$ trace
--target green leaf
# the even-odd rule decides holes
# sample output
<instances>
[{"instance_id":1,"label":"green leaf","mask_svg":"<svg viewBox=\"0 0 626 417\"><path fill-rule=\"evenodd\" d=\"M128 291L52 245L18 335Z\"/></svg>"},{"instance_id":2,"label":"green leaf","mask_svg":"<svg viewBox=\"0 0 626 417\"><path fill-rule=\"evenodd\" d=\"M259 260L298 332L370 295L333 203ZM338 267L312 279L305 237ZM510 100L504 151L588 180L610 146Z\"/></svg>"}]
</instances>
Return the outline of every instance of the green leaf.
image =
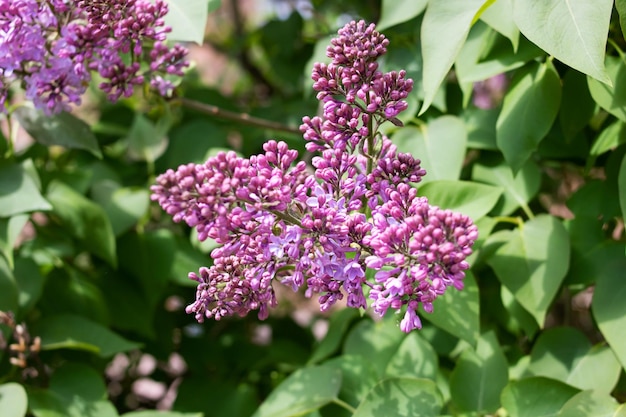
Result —
<instances>
[{"instance_id":1,"label":"green leaf","mask_svg":"<svg viewBox=\"0 0 626 417\"><path fill-rule=\"evenodd\" d=\"M443 407L443 399L435 383L427 379L405 378L391 378L382 381L371 390L352 416L356 417L389 416L437 417Z\"/></svg>"},{"instance_id":2,"label":"green leaf","mask_svg":"<svg viewBox=\"0 0 626 417\"><path fill-rule=\"evenodd\" d=\"M165 0L169 7L169 11L164 20L166 25L171 27L172 31L167 36L168 40L173 41L190 41L202 45L204 38L205 30L209 9L214 10L218 8L222 0Z\"/></svg>"},{"instance_id":3,"label":"green leaf","mask_svg":"<svg viewBox=\"0 0 626 417\"><path fill-rule=\"evenodd\" d=\"M592 97L598 105L624 122L626 122L626 99L622 93L626 87L626 64L623 59L611 56L607 56L605 66L612 85L600 82L592 78L588 78L588 86Z\"/></svg>"},{"instance_id":4,"label":"green leaf","mask_svg":"<svg viewBox=\"0 0 626 417\"><path fill-rule=\"evenodd\" d=\"M624 409L620 407L616 400L608 394L590 390L581 392L575 395L565 403L557 415L557 417L624 417Z\"/></svg>"},{"instance_id":5,"label":"green leaf","mask_svg":"<svg viewBox=\"0 0 626 417\"><path fill-rule=\"evenodd\" d=\"M315 349L311 357L308 362L310 364L316 363L331 356L335 352L338 350L349 326L352 321L360 315L357 309L350 308L346 308L334 313L330 318L328 331L325 337Z\"/></svg>"},{"instance_id":6,"label":"green leaf","mask_svg":"<svg viewBox=\"0 0 626 417\"><path fill-rule=\"evenodd\" d=\"M518 50L520 32L514 21L512 11L512 0L497 0L491 5L481 14L480 19L504 36L510 40L514 50Z\"/></svg>"},{"instance_id":7,"label":"green leaf","mask_svg":"<svg viewBox=\"0 0 626 417\"><path fill-rule=\"evenodd\" d=\"M559 1L531 0L513 0L513 12L515 21L520 30L527 38L550 54L567 65L605 83L611 83L603 66L613 0L598 0L591 3L585 0L563 0Z\"/></svg>"},{"instance_id":8,"label":"green leaf","mask_svg":"<svg viewBox=\"0 0 626 417\"><path fill-rule=\"evenodd\" d=\"M146 213L149 207L150 200L149 193L146 189L138 187L122 187L110 180L105 180L94 184L92 191L92 199L104 209L110 221L115 236L119 236L134 226Z\"/></svg>"},{"instance_id":9,"label":"green leaf","mask_svg":"<svg viewBox=\"0 0 626 417\"><path fill-rule=\"evenodd\" d=\"M475 346L478 340L480 328L479 311L479 290L474 277L471 271L466 271L466 276L464 280L464 289L460 291L451 288L442 296L437 297L433 303L433 313L428 313L424 312L422 307L422 317L432 323L436 326L461 339L467 341L470 345Z\"/></svg>"},{"instance_id":10,"label":"green leaf","mask_svg":"<svg viewBox=\"0 0 626 417\"><path fill-rule=\"evenodd\" d=\"M523 37L520 40L520 45L515 53L511 47L509 42L504 38L496 39L488 53L481 53L481 60L468 67L459 79L464 83L470 83L487 79L499 74L505 73L521 67L530 61L540 56L544 55L543 51Z\"/></svg>"},{"instance_id":11,"label":"green leaf","mask_svg":"<svg viewBox=\"0 0 626 417\"><path fill-rule=\"evenodd\" d=\"M407 21L421 14L424 10L428 2L427 0L383 0L381 8L381 16L376 26L377 31L382 31L385 29Z\"/></svg>"},{"instance_id":12,"label":"green leaf","mask_svg":"<svg viewBox=\"0 0 626 417\"><path fill-rule=\"evenodd\" d=\"M602 131L594 142L589 153L591 156L597 156L614 149L621 144L626 142L626 123L619 120L617 120L602 130Z\"/></svg>"},{"instance_id":13,"label":"green leaf","mask_svg":"<svg viewBox=\"0 0 626 417\"><path fill-rule=\"evenodd\" d=\"M13 273L6 261L3 257L0 257L0 311L8 311L17 312L18 304L18 290Z\"/></svg>"},{"instance_id":14,"label":"green leaf","mask_svg":"<svg viewBox=\"0 0 626 417\"><path fill-rule=\"evenodd\" d=\"M172 411L163 411L147 410L142 411L127 412L119 417L204 417L204 413L184 413Z\"/></svg>"},{"instance_id":15,"label":"green leaf","mask_svg":"<svg viewBox=\"0 0 626 417\"><path fill-rule=\"evenodd\" d=\"M378 375L382 376L389 362L403 341L405 336L398 328L394 320L386 318L377 322L369 320L363 320L353 327L346 339L343 350L343 355L355 355L367 358L377 371Z\"/></svg>"},{"instance_id":16,"label":"green leaf","mask_svg":"<svg viewBox=\"0 0 626 417\"><path fill-rule=\"evenodd\" d=\"M29 216L25 214L8 217L10 218L0 218L0 254L4 255L4 256L7 261L10 268L13 269L14 265L14 247L17 240L24 227L29 220Z\"/></svg>"},{"instance_id":17,"label":"green leaf","mask_svg":"<svg viewBox=\"0 0 626 417\"><path fill-rule=\"evenodd\" d=\"M499 187L495 187L474 182L464 181L458 181L441 180L437 181L432 181L419 187L419 195L427 197L431 205L438 206L443 209L447 209L465 214L475 221L485 216L495 205L502 194L503 190Z\"/></svg>"},{"instance_id":18,"label":"green leaf","mask_svg":"<svg viewBox=\"0 0 626 417\"><path fill-rule=\"evenodd\" d=\"M522 330L526 336L532 339L539 329L539 328L533 316L523 308L519 302L515 298L513 294L508 290L506 286L501 286L500 293L503 307L506 309L510 316L509 318L507 330L519 336Z\"/></svg>"},{"instance_id":19,"label":"green leaf","mask_svg":"<svg viewBox=\"0 0 626 417\"><path fill-rule=\"evenodd\" d=\"M545 317L552 301L558 291L568 269L570 252L569 235L560 221L550 215L540 215L524 224L512 233L510 240L498 248L494 255L488 259L488 264L492 267L499 279L515 296L522 306L531 313L539 325L543 328Z\"/></svg>"},{"instance_id":20,"label":"green leaf","mask_svg":"<svg viewBox=\"0 0 626 417\"><path fill-rule=\"evenodd\" d=\"M341 385L341 371L329 366L317 366L298 369L273 390L253 415L253 417L284 417L297 416L317 409L331 402L337 398Z\"/></svg>"},{"instance_id":21,"label":"green leaf","mask_svg":"<svg viewBox=\"0 0 626 417\"><path fill-rule=\"evenodd\" d=\"M622 209L622 220L623 218L626 225L626 156L625 154L620 165L619 172L617 179L617 183L619 198L619 204Z\"/></svg>"},{"instance_id":22,"label":"green leaf","mask_svg":"<svg viewBox=\"0 0 626 417\"><path fill-rule=\"evenodd\" d=\"M342 376L342 382L339 397L343 400L355 407L363 400L368 393L379 381L380 377L371 362L370 359L362 356L348 355L342 355L324 362L325 365L341 370Z\"/></svg>"},{"instance_id":23,"label":"green leaf","mask_svg":"<svg viewBox=\"0 0 626 417\"><path fill-rule=\"evenodd\" d=\"M468 142L467 143L468 148L476 149L497 150L496 135L496 124L500 109L496 108L486 110L478 108L468 108L463 112L462 116L466 126Z\"/></svg>"},{"instance_id":24,"label":"green leaf","mask_svg":"<svg viewBox=\"0 0 626 417\"><path fill-rule=\"evenodd\" d=\"M503 153L513 172L517 172L536 149L549 130L557 115L560 103L561 89L559 76L551 62L547 62L542 64L534 62L526 66L516 74L512 81L510 89L504 98L503 107L497 122L496 130L498 147Z\"/></svg>"},{"instance_id":25,"label":"green leaf","mask_svg":"<svg viewBox=\"0 0 626 417\"><path fill-rule=\"evenodd\" d=\"M28 174L22 165L14 164L0 164L0 217L9 217L21 213L44 210L43 211L51 210L51 205L42 197L36 181Z\"/></svg>"},{"instance_id":26,"label":"green leaf","mask_svg":"<svg viewBox=\"0 0 626 417\"><path fill-rule=\"evenodd\" d=\"M206 417L218 417L251 416L257 407L258 397L256 387L245 383L235 384L236 381L220 380L201 375L186 376L178 387L176 399L172 408L180 412L201 412Z\"/></svg>"},{"instance_id":27,"label":"green leaf","mask_svg":"<svg viewBox=\"0 0 626 417\"><path fill-rule=\"evenodd\" d=\"M399 152L408 153L421 160L421 166L428 174L422 178L422 182L445 179L454 180L459 178L465 155L467 136L464 123L458 117L446 115L433 120L419 128L407 127L399 130L393 135L392 140L398 148Z\"/></svg>"},{"instance_id":28,"label":"green leaf","mask_svg":"<svg viewBox=\"0 0 626 417\"><path fill-rule=\"evenodd\" d=\"M140 285L145 295L153 307L161 299L163 291L171 279L173 266L177 249L176 239L172 232L166 229L159 229L140 234L128 233L119 240L119 259L120 267L131 274Z\"/></svg>"},{"instance_id":29,"label":"green leaf","mask_svg":"<svg viewBox=\"0 0 626 417\"><path fill-rule=\"evenodd\" d=\"M497 186L504 191L502 198L501 203L496 206L498 214L505 215L509 215L521 206L528 212L528 204L539 190L541 183L541 172L538 166L533 162L527 161L515 176L508 165L504 163L500 163L496 165L486 165L479 163L475 164L472 171L472 179Z\"/></svg>"},{"instance_id":30,"label":"green leaf","mask_svg":"<svg viewBox=\"0 0 626 417\"><path fill-rule=\"evenodd\" d=\"M505 388L502 393L501 399L503 407L508 411L509 415L517 417L555 417L563 405L571 398L580 391L562 382L551 379L542 377L532 377L516 381L511 381Z\"/></svg>"},{"instance_id":31,"label":"green leaf","mask_svg":"<svg viewBox=\"0 0 626 417\"><path fill-rule=\"evenodd\" d=\"M30 258L19 257L16 261L14 274L19 291L19 298L20 314L27 314L35 305L41 296L45 280L41 273L37 264Z\"/></svg>"},{"instance_id":32,"label":"green leaf","mask_svg":"<svg viewBox=\"0 0 626 417\"><path fill-rule=\"evenodd\" d=\"M599 345L592 347L584 334L576 329L569 327L560 327L547 330L540 335L535 344L531 353L531 361L527 371L536 376L543 376L559 380L569 385L583 390L592 389L602 392L610 393L617 383L621 369L620 365L612 351L608 347Z\"/></svg>"},{"instance_id":33,"label":"green leaf","mask_svg":"<svg viewBox=\"0 0 626 417\"><path fill-rule=\"evenodd\" d=\"M620 24L623 36L626 38L626 0L615 0L615 6L617 10L618 11Z\"/></svg>"},{"instance_id":34,"label":"green leaf","mask_svg":"<svg viewBox=\"0 0 626 417\"><path fill-rule=\"evenodd\" d=\"M22 417L26 416L28 405L28 399L25 390L21 384L11 382L0 385L0 415L4 417Z\"/></svg>"},{"instance_id":35,"label":"green leaf","mask_svg":"<svg viewBox=\"0 0 626 417\"><path fill-rule=\"evenodd\" d=\"M110 357L116 353L127 351L140 347L140 344L131 342L123 338L100 324L76 315L63 314L45 318L36 324L36 330L33 334L38 334L42 340L42 350L67 349L85 350L95 353L102 358L106 358Z\"/></svg>"},{"instance_id":36,"label":"green leaf","mask_svg":"<svg viewBox=\"0 0 626 417\"><path fill-rule=\"evenodd\" d=\"M603 269L598 274L596 278L596 285L593 297L592 306L592 312L595 319L602 334L607 341L622 365L626 370L626 335L623 330L626 328L626 305L623 301L626 296L626 288L623 279L626 268L626 259L622 256L608 259Z\"/></svg>"},{"instance_id":37,"label":"green leaf","mask_svg":"<svg viewBox=\"0 0 626 417\"><path fill-rule=\"evenodd\" d=\"M136 113L133 123L126 139L128 144L128 155L132 160L141 161L153 162L166 151L168 144L168 140L166 135L164 129L156 125L141 113Z\"/></svg>"},{"instance_id":38,"label":"green leaf","mask_svg":"<svg viewBox=\"0 0 626 417\"><path fill-rule=\"evenodd\" d=\"M491 331L482 335L479 339L475 350L470 348L463 351L450 377L450 390L452 397L452 401L461 411L476 411L480 413L492 412L499 408L501 392L508 382L508 364L494 333Z\"/></svg>"},{"instance_id":39,"label":"green leaf","mask_svg":"<svg viewBox=\"0 0 626 417\"><path fill-rule=\"evenodd\" d=\"M98 158L102 159L102 154L98 145L97 139L91 130L90 126L80 119L69 113L65 112L51 116L47 116L40 110L23 106L19 106L14 113L21 126L38 142L46 146L56 145L72 149L80 149L88 151Z\"/></svg>"},{"instance_id":40,"label":"green leaf","mask_svg":"<svg viewBox=\"0 0 626 417\"><path fill-rule=\"evenodd\" d=\"M559 114L559 119L564 136L568 141L574 138L590 121L595 111L596 106L588 87L587 78L580 72L573 70L568 70L562 80L563 84L561 104Z\"/></svg>"},{"instance_id":41,"label":"green leaf","mask_svg":"<svg viewBox=\"0 0 626 417\"><path fill-rule=\"evenodd\" d=\"M106 387L104 383L103 376L90 367L82 364L69 362L56 370L51 379L49 389L35 388L28 388L29 407L37 417L118 417L117 412L111 403L106 400Z\"/></svg>"},{"instance_id":42,"label":"green leaf","mask_svg":"<svg viewBox=\"0 0 626 417\"><path fill-rule=\"evenodd\" d=\"M432 103L440 85L447 75L467 36L476 15L480 9L488 0L449 0L430 2L425 13L421 29L421 43L424 66L423 79L424 101L420 113L424 113Z\"/></svg>"},{"instance_id":43,"label":"green leaf","mask_svg":"<svg viewBox=\"0 0 626 417\"><path fill-rule=\"evenodd\" d=\"M117 263L115 238L111 224L105 212L100 206L61 182L54 180L48 187L47 198L52 203L54 215L58 217L63 225L74 238L78 239L85 249L104 260L114 267Z\"/></svg>"},{"instance_id":44,"label":"green leaf","mask_svg":"<svg viewBox=\"0 0 626 417\"><path fill-rule=\"evenodd\" d=\"M429 379L434 382L436 378L438 366L438 357L431 345L416 332L412 332L407 335L388 364L385 371L385 377L414 378L420 378Z\"/></svg>"}]
</instances>

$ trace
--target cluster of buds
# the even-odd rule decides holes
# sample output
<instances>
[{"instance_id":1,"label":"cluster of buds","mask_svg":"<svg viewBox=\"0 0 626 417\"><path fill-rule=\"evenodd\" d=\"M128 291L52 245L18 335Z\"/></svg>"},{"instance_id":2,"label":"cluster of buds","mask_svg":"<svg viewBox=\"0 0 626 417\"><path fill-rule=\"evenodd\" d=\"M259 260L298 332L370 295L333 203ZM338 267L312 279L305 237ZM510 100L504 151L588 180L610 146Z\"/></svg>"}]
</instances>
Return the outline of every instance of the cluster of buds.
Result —
<instances>
[{"instance_id":1,"label":"cluster of buds","mask_svg":"<svg viewBox=\"0 0 626 417\"><path fill-rule=\"evenodd\" d=\"M186 308L201 322L207 318L219 319L233 315L242 316L256 309L261 320L268 316L268 308L277 305L273 285L278 281L297 290L304 287L306 296L318 294L322 311L345 297L347 306L357 308L370 307L381 316L391 309L404 314L399 327L406 332L422 327L417 312L420 305L427 311L432 311L434 300L450 286L461 290L465 271L469 266L465 260L477 236L477 228L467 216L429 205L427 198L418 196L415 186L425 174L419 160L408 154L400 153L379 127L386 122L402 125L396 116L407 107L406 98L414 86L404 71L381 73L376 60L387 51L388 40L371 25L353 21L342 28L327 50L330 64L316 64L312 76L317 97L323 104L323 115L305 119L301 127L308 151L319 153L312 159L313 173L284 142L269 141L264 146L264 153L246 159L231 152L218 154L202 164L188 164L161 174L152 188L152 196L175 221L183 221L197 229L200 241L210 237L221 245L211 253L214 264L188 276L198 282L196 301Z\"/></svg>"},{"instance_id":2,"label":"cluster of buds","mask_svg":"<svg viewBox=\"0 0 626 417\"><path fill-rule=\"evenodd\" d=\"M0 112L4 111L10 85L20 83L27 99L48 115L71 109L69 104L79 104L94 72L102 79L99 86L111 101L132 95L134 87L146 83L163 95L169 95L173 89L173 83L166 78L172 75L181 76L188 63L185 58L187 50L179 45L169 47L165 45L166 35L171 29L165 26L163 18L168 13L168 7L164 0L91 0L87 1L47 0L0 0ZM150 62L149 66L143 68L141 62Z\"/></svg>"},{"instance_id":3,"label":"cluster of buds","mask_svg":"<svg viewBox=\"0 0 626 417\"><path fill-rule=\"evenodd\" d=\"M5 325L11 330L12 338L8 340L15 342L9 344L5 339L1 331L0 334L0 350L7 349L7 344L10 355L9 360L11 364L17 367L25 369L28 365L28 360L30 356L35 355L41 350L41 339L37 336L32 339L24 323L16 323L11 312L6 313L0 310L0 324Z\"/></svg>"}]
</instances>

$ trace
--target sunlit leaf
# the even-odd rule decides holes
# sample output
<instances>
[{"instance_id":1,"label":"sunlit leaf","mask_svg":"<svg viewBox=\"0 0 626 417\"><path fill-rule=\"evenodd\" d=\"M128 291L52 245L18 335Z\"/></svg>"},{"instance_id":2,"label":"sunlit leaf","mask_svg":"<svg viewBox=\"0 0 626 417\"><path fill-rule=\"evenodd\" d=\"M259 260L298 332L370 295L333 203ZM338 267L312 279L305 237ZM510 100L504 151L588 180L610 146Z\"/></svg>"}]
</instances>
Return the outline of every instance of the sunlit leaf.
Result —
<instances>
[{"instance_id":1,"label":"sunlit leaf","mask_svg":"<svg viewBox=\"0 0 626 417\"><path fill-rule=\"evenodd\" d=\"M423 185L418 185L419 191L419 195L429 198L429 204L437 206L443 209L447 209L467 215L474 221L484 217L495 205L502 194L503 189L499 187L495 187L474 182L462 181L439 180L429 182Z\"/></svg>"},{"instance_id":2,"label":"sunlit leaf","mask_svg":"<svg viewBox=\"0 0 626 417\"><path fill-rule=\"evenodd\" d=\"M130 350L138 348L139 344L128 341L100 324L76 315L63 314L45 318L36 324L36 333L41 337L42 343L42 350L67 349L87 350L95 353L101 357L106 358L111 356L116 353Z\"/></svg>"},{"instance_id":3,"label":"sunlit leaf","mask_svg":"<svg viewBox=\"0 0 626 417\"><path fill-rule=\"evenodd\" d=\"M14 267L14 246L19 236L29 219L29 215L25 214L21 214L5 218L0 218L0 254L4 255L11 269Z\"/></svg>"},{"instance_id":4,"label":"sunlit leaf","mask_svg":"<svg viewBox=\"0 0 626 417\"><path fill-rule=\"evenodd\" d=\"M460 409L464 411L475 411L482 413L495 411L500 405L500 394L508 381L508 365L495 334L491 331L482 335L479 339L475 350L468 348L462 353L450 378L450 389L453 403Z\"/></svg>"},{"instance_id":5,"label":"sunlit leaf","mask_svg":"<svg viewBox=\"0 0 626 417\"><path fill-rule=\"evenodd\" d=\"M25 390L22 385L14 382L11 382L0 385L0 415L4 417L22 417L26 416L28 405L28 399Z\"/></svg>"},{"instance_id":6,"label":"sunlit leaf","mask_svg":"<svg viewBox=\"0 0 626 417\"><path fill-rule=\"evenodd\" d=\"M22 106L15 110L14 114L21 125L36 141L46 146L57 145L72 149L82 149L87 151L99 158L103 158L96 138L91 130L90 126L80 119L70 113L64 112L51 116L47 116L40 110L28 107Z\"/></svg>"},{"instance_id":7,"label":"sunlit leaf","mask_svg":"<svg viewBox=\"0 0 626 417\"><path fill-rule=\"evenodd\" d=\"M626 303L622 302L626 296L626 287L623 280L626 269L626 258L621 256L609 259L596 278L596 285L593 297L592 306L592 312L600 330L624 368L626 369L626 334L623 330L626 325Z\"/></svg>"},{"instance_id":8,"label":"sunlit leaf","mask_svg":"<svg viewBox=\"0 0 626 417\"><path fill-rule=\"evenodd\" d=\"M611 82L611 85L598 81L588 76L588 84L591 95L598 105L624 122L626 122L626 98L622 92L626 87L626 64L623 59L611 56L607 56L605 64L607 72Z\"/></svg>"},{"instance_id":9,"label":"sunlit leaf","mask_svg":"<svg viewBox=\"0 0 626 417\"><path fill-rule=\"evenodd\" d=\"M422 178L422 183L435 180L455 180L459 178L465 155L467 136L464 124L461 120L453 116L442 116L419 128L407 127L400 130L392 136L392 140L398 148L399 152L409 153L421 161L421 167L426 170L426 176Z\"/></svg>"},{"instance_id":10,"label":"sunlit leaf","mask_svg":"<svg viewBox=\"0 0 626 417\"><path fill-rule=\"evenodd\" d=\"M559 220L549 215L541 215L525 223L521 228L513 232L510 240L500 247L488 261L489 265L493 268L500 281L514 294L516 299L531 313L539 325L543 327L546 314L552 302L569 267L570 246L567 232Z\"/></svg>"},{"instance_id":11,"label":"sunlit leaf","mask_svg":"<svg viewBox=\"0 0 626 417\"><path fill-rule=\"evenodd\" d=\"M509 415L517 417L552 417L556 416L563 405L571 398L579 392L579 390L559 381L542 377L533 377L511 382L503 390L501 398L503 407L509 412Z\"/></svg>"},{"instance_id":12,"label":"sunlit leaf","mask_svg":"<svg viewBox=\"0 0 626 417\"><path fill-rule=\"evenodd\" d=\"M22 165L16 164L0 164L0 217L10 217L17 214L35 211L46 211L52 209L52 206L45 200L41 194L36 181L28 174Z\"/></svg>"},{"instance_id":13,"label":"sunlit leaf","mask_svg":"<svg viewBox=\"0 0 626 417\"><path fill-rule=\"evenodd\" d=\"M385 373L386 377L424 378L435 381L438 367L438 360L437 355L431 345L416 332L408 334L388 364Z\"/></svg>"},{"instance_id":14,"label":"sunlit leaf","mask_svg":"<svg viewBox=\"0 0 626 417\"><path fill-rule=\"evenodd\" d=\"M399 329L395 321L391 318L387 318L378 322L374 322L370 320L363 320L353 327L345 340L343 352L346 355L357 355L368 359L380 376L382 376L389 362L403 341L405 336Z\"/></svg>"},{"instance_id":15,"label":"sunlit leaf","mask_svg":"<svg viewBox=\"0 0 626 417\"><path fill-rule=\"evenodd\" d=\"M168 139L165 134L165 130L155 124L141 113L137 113L126 139L128 144L128 156L134 160L141 161L153 162L167 150Z\"/></svg>"},{"instance_id":16,"label":"sunlit leaf","mask_svg":"<svg viewBox=\"0 0 626 417\"><path fill-rule=\"evenodd\" d=\"M510 40L514 50L517 50L519 43L519 30L514 22L512 10L512 0L497 0L491 5L481 14L480 19Z\"/></svg>"},{"instance_id":17,"label":"sunlit leaf","mask_svg":"<svg viewBox=\"0 0 626 417\"><path fill-rule=\"evenodd\" d=\"M164 20L166 25L170 26L172 30L168 35L168 40L175 41L189 41L194 42L200 45L203 43L205 30L209 9L214 10L221 4L221 0L166 0L169 7L169 11Z\"/></svg>"},{"instance_id":18,"label":"sunlit leaf","mask_svg":"<svg viewBox=\"0 0 626 417\"><path fill-rule=\"evenodd\" d=\"M68 362L54 372L48 389L33 387L28 389L29 407L36 417L55 417L59 416L70 417L117 417L118 415L112 403L106 400L107 394L103 376L91 368L83 364Z\"/></svg>"},{"instance_id":19,"label":"sunlit leaf","mask_svg":"<svg viewBox=\"0 0 626 417\"><path fill-rule=\"evenodd\" d=\"M315 363L328 357L338 350L350 324L359 315L357 309L347 308L333 314L330 318L328 331L325 337L315 349L308 363Z\"/></svg>"},{"instance_id":20,"label":"sunlit leaf","mask_svg":"<svg viewBox=\"0 0 626 417\"><path fill-rule=\"evenodd\" d=\"M373 388L356 410L353 417L367 417L376 415L393 416L434 417L438 416L443 404L442 396L433 381L426 379L402 378L390 378L382 381Z\"/></svg>"},{"instance_id":21,"label":"sunlit leaf","mask_svg":"<svg viewBox=\"0 0 626 417\"><path fill-rule=\"evenodd\" d=\"M377 31L381 31L385 29L407 21L421 14L427 6L427 0L403 0L399 1L395 0L382 0L381 17L376 26Z\"/></svg>"},{"instance_id":22,"label":"sunlit leaf","mask_svg":"<svg viewBox=\"0 0 626 417\"><path fill-rule=\"evenodd\" d=\"M612 351L606 346L598 345L593 347L584 334L573 327L557 327L543 332L538 338L531 353L531 361L528 368L528 372L536 376L542 376L559 380L569 385L582 390L592 389L603 392L610 393L617 383L621 369L620 365Z\"/></svg>"},{"instance_id":23,"label":"sunlit leaf","mask_svg":"<svg viewBox=\"0 0 626 417\"><path fill-rule=\"evenodd\" d=\"M286 417L297 416L317 409L329 403L338 396L341 385L341 373L338 369L327 366L317 366L298 369L274 389L253 415L253 417Z\"/></svg>"},{"instance_id":24,"label":"sunlit leaf","mask_svg":"<svg viewBox=\"0 0 626 417\"><path fill-rule=\"evenodd\" d=\"M530 40L565 64L605 83L611 83L604 69L604 58L613 0L598 0L591 3L585 0L513 0L513 12L515 21L521 32Z\"/></svg>"},{"instance_id":25,"label":"sunlit leaf","mask_svg":"<svg viewBox=\"0 0 626 417\"><path fill-rule=\"evenodd\" d=\"M71 188L64 183L55 180L48 186L47 199L52 203L54 216L58 217L67 231L83 245L85 249L106 261L113 266L117 265L115 236L110 222L102 207Z\"/></svg>"},{"instance_id":26,"label":"sunlit leaf","mask_svg":"<svg viewBox=\"0 0 626 417\"><path fill-rule=\"evenodd\" d=\"M531 63L517 73L511 83L510 89L505 96L502 110L498 118L496 131L498 148L502 151L513 172L517 172L536 149L541 141L549 131L558 113L561 93L561 84L559 76L554 67L549 61L543 64Z\"/></svg>"},{"instance_id":27,"label":"sunlit leaf","mask_svg":"<svg viewBox=\"0 0 626 417\"><path fill-rule=\"evenodd\" d=\"M608 394L590 390L578 393L569 399L563 406L556 417L623 417L626 415L624 409L620 407L616 400Z\"/></svg>"},{"instance_id":28,"label":"sunlit leaf","mask_svg":"<svg viewBox=\"0 0 626 417\"><path fill-rule=\"evenodd\" d=\"M459 291L454 288L448 289L444 295L437 297L433 303L433 313L427 313L422 310L421 317L431 322L436 326L461 339L467 341L470 345L475 346L478 340L480 328L479 311L479 290L474 277L471 271L466 271L466 276L464 280L464 289Z\"/></svg>"},{"instance_id":29,"label":"sunlit leaf","mask_svg":"<svg viewBox=\"0 0 626 417\"><path fill-rule=\"evenodd\" d=\"M421 41L424 66L423 79L424 100L420 114L426 111L433 101L440 85L448 73L468 34L475 17L485 0L448 0L430 2L425 13L421 29Z\"/></svg>"},{"instance_id":30,"label":"sunlit leaf","mask_svg":"<svg viewBox=\"0 0 626 417\"><path fill-rule=\"evenodd\" d=\"M475 164L472 171L472 178L475 180L498 186L504 191L502 195L501 203L496 206L498 214L504 215L508 215L514 212L518 207L525 207L537 193L541 184L541 173L537 165L533 162L527 161L515 176L508 165L504 163L500 163L496 165L487 165L479 163Z\"/></svg>"}]
</instances>

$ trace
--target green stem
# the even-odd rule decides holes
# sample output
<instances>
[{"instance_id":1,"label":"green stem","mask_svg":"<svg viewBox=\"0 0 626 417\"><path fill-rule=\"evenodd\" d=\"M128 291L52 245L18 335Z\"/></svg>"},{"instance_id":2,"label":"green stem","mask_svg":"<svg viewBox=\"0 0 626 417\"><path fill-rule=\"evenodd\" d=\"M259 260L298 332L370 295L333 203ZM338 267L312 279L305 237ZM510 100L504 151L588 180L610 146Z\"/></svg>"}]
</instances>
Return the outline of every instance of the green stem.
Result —
<instances>
[{"instance_id":1,"label":"green stem","mask_svg":"<svg viewBox=\"0 0 626 417\"><path fill-rule=\"evenodd\" d=\"M500 223L511 223L520 226L523 224L523 220L519 217L510 217L498 216L493 219Z\"/></svg>"},{"instance_id":2,"label":"green stem","mask_svg":"<svg viewBox=\"0 0 626 417\"><path fill-rule=\"evenodd\" d=\"M334 403L343 408L354 414L356 411L356 409L349 404L342 400L338 398L334 398L333 401Z\"/></svg>"},{"instance_id":3,"label":"green stem","mask_svg":"<svg viewBox=\"0 0 626 417\"><path fill-rule=\"evenodd\" d=\"M186 98L181 97L175 100L185 107L191 109L210 115L227 120L234 121L242 124L284 132L296 134L301 134L299 129L276 122L251 116L249 114L233 112L219 108L219 107Z\"/></svg>"}]
</instances>

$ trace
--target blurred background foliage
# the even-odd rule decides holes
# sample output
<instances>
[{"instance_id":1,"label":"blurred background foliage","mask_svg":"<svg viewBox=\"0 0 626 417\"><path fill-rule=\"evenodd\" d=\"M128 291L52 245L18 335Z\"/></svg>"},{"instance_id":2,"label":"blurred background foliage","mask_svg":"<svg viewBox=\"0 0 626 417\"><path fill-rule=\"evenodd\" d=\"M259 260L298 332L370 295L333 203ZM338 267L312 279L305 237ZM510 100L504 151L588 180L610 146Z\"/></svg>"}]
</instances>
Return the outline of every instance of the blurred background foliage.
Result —
<instances>
[{"instance_id":1,"label":"blurred background foliage","mask_svg":"<svg viewBox=\"0 0 626 417\"><path fill-rule=\"evenodd\" d=\"M48 119L24 106L2 121L0 176L0 333L0 416L107 416L279 416L420 415L579 416L626 415L626 307L624 212L626 208L626 102L623 21L626 5L622 0L598 2L598 11L613 8L606 23L576 1L564 28L580 23L591 33L607 33L605 71L595 66L597 46L572 37L562 45L578 44L576 52L557 49L542 20L541 1L427 1L227 0L190 2L178 8L210 11L201 46L189 44L194 65L178 88L178 97L167 101L141 93L113 105L94 86L80 109ZM313 62L324 60L325 47L338 28L353 18L374 22L391 41L381 66L384 71L405 69L416 85L400 129L390 125L388 132L400 150L420 158L428 173L419 189L433 203L472 215L481 233L463 291L446 294L425 317L423 330L403 335L394 316L375 322L366 314L339 308L321 315L316 301L278 287L280 304L263 323L254 316L199 324L183 310L196 294L187 273L210 263L211 242L199 243L187 226L176 224L149 199L149 187L159 173L189 162L200 163L220 150L233 149L245 156L256 154L267 139L282 139L308 159L298 127L303 116L319 113L309 77Z\"/></svg>"}]
</instances>

